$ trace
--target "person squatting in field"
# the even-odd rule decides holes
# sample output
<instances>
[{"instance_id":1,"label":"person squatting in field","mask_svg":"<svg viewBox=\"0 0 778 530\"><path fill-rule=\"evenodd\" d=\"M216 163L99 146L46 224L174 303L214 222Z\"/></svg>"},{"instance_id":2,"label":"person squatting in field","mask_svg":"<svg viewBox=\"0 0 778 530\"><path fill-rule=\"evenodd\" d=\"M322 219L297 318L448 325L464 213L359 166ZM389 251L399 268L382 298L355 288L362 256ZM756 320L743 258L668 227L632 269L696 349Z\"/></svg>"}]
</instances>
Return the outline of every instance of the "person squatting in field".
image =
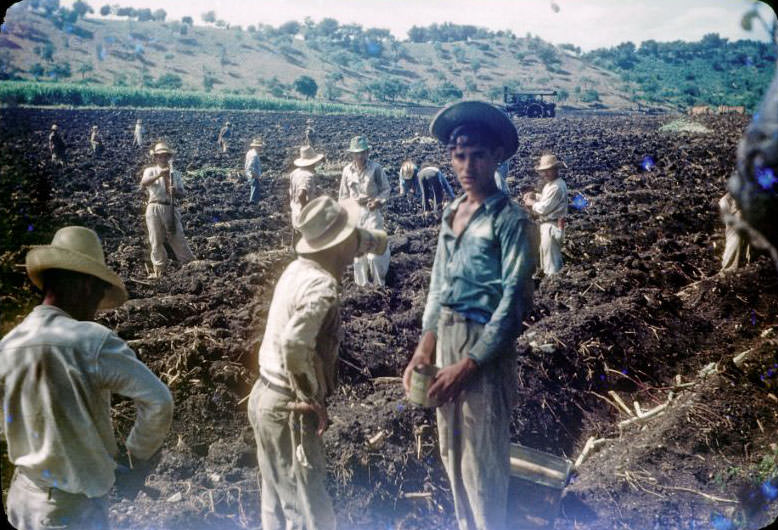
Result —
<instances>
[{"instance_id":1,"label":"person squatting in field","mask_svg":"<svg viewBox=\"0 0 778 530\"><path fill-rule=\"evenodd\" d=\"M304 146L300 148L300 156L294 162L295 170L289 175L289 194L292 226L295 231L295 244L298 232L297 228L300 221L300 213L307 203L316 197L317 193L317 188L315 176L315 168L324 159L324 154L317 154L311 146Z\"/></svg>"},{"instance_id":2,"label":"person squatting in field","mask_svg":"<svg viewBox=\"0 0 778 530\"><path fill-rule=\"evenodd\" d=\"M387 244L386 233L356 227L362 210L351 201L339 204L326 195L310 201L300 212L298 227L302 237L295 246L298 256L284 271L275 288L259 353L259 377L249 396L248 415L255 434L261 486L261 520L263 529L272 530L294 529L325 530L335 528L335 517L331 499L326 490L326 461L321 436L328 424L326 399L334 390L337 355L341 329L339 286L346 268L356 256L369 252L382 254Z\"/></svg>"},{"instance_id":3,"label":"person squatting in field","mask_svg":"<svg viewBox=\"0 0 778 530\"><path fill-rule=\"evenodd\" d=\"M260 179L262 171L259 155L260 149L264 146L262 138L255 138L250 144L250 148L245 157L244 168L245 177L250 182L250 189L249 202L256 205L259 201L260 187L259 177Z\"/></svg>"},{"instance_id":4,"label":"person squatting in field","mask_svg":"<svg viewBox=\"0 0 778 530\"><path fill-rule=\"evenodd\" d=\"M525 193L523 199L525 204L531 208L532 213L538 220L540 224L540 263L542 272L546 275L552 275L558 273L563 264L561 246L564 240L565 226L568 204L568 195L566 183L559 174L559 167L567 167L554 154L546 154L541 157L539 165L534 168L543 177L544 184L541 194L531 192Z\"/></svg>"},{"instance_id":5,"label":"person squatting in field","mask_svg":"<svg viewBox=\"0 0 778 530\"><path fill-rule=\"evenodd\" d=\"M141 189L145 189L149 195L145 216L151 250L150 255L153 267L152 277L160 278L166 270L168 257L164 244L168 244L181 264L185 264L195 259L184 236L180 213L175 206L175 199L184 195L184 188L180 172L173 169L171 161L173 152L165 143L161 142L156 144L153 150L154 166L145 169L140 183Z\"/></svg>"},{"instance_id":6,"label":"person squatting in field","mask_svg":"<svg viewBox=\"0 0 778 530\"><path fill-rule=\"evenodd\" d=\"M52 124L49 139L49 146L52 162L58 165L64 165L66 162L66 146L64 141L60 135L57 124Z\"/></svg>"},{"instance_id":7,"label":"person squatting in field","mask_svg":"<svg viewBox=\"0 0 778 530\"><path fill-rule=\"evenodd\" d=\"M369 148L367 138L363 136L356 136L351 139L348 151L351 153L352 161L344 167L339 191L339 200L352 199L360 206L361 210L358 227L376 230L384 230L384 220L382 208L389 196L390 188L382 167L368 158ZM354 280L357 285L364 286L371 282L375 286L384 286L390 260L390 251L388 246L382 254L369 253L354 259Z\"/></svg>"},{"instance_id":8,"label":"person squatting in field","mask_svg":"<svg viewBox=\"0 0 778 530\"><path fill-rule=\"evenodd\" d=\"M449 106L437 113L430 126L431 133L447 146L452 167L464 193L444 209L422 324L421 338L403 376L404 389L409 393L411 375L417 366L435 364L439 369L428 391L428 399L439 404L436 414L441 458L450 481L459 529L493 530L505 528L509 478L510 422L517 384L515 340L532 299L532 275L537 265L537 228L526 212L495 186L494 173L498 164L512 155L518 147L518 136L514 125L503 111L484 102L464 101Z\"/></svg>"},{"instance_id":9,"label":"person squatting in field","mask_svg":"<svg viewBox=\"0 0 778 530\"><path fill-rule=\"evenodd\" d=\"M438 206L446 203L446 195L450 201L456 198L453 190L440 169L436 167L428 165L419 170L417 165L411 160L406 160L400 168L400 195L405 196L410 193L421 199L424 213L431 209L437 210Z\"/></svg>"},{"instance_id":10,"label":"person squatting in field","mask_svg":"<svg viewBox=\"0 0 778 530\"><path fill-rule=\"evenodd\" d=\"M174 403L169 390L136 356L127 343L106 327L93 322L96 311L120 306L128 298L122 280L105 265L103 249L96 233L84 227L70 226L57 231L50 245L34 246L26 255L27 273L33 284L43 291L43 301L0 342L0 384L3 390L3 429L10 462L16 467L7 496L6 514L11 525L20 530L52 528L95 530L108 528L107 495L115 481L117 448L111 416L111 395L115 393L133 400L137 410L134 425L125 442L132 471L119 476L121 482L139 483L149 468L148 461L162 444L171 424Z\"/></svg>"}]
</instances>

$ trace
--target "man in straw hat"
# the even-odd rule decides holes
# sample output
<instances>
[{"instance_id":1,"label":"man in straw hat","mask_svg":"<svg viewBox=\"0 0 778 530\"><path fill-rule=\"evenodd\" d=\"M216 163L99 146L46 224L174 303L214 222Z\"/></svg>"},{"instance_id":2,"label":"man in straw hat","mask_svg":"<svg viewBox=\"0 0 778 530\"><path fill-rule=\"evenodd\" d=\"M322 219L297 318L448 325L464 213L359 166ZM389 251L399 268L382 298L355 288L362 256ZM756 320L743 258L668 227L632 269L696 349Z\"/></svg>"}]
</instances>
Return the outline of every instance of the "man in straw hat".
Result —
<instances>
[{"instance_id":1,"label":"man in straw hat","mask_svg":"<svg viewBox=\"0 0 778 530\"><path fill-rule=\"evenodd\" d=\"M64 165L66 161L66 146L59 132L58 124L51 124L51 131L49 137L49 145L52 162L59 165Z\"/></svg>"},{"instance_id":2,"label":"man in straw hat","mask_svg":"<svg viewBox=\"0 0 778 530\"><path fill-rule=\"evenodd\" d=\"M310 117L306 121L306 127L304 133L304 144L310 146L314 146L317 140L315 130L313 126L313 121Z\"/></svg>"},{"instance_id":3,"label":"man in straw hat","mask_svg":"<svg viewBox=\"0 0 778 530\"><path fill-rule=\"evenodd\" d=\"M315 152L311 146L305 146L300 148L300 156L293 162L296 169L291 173L289 178L290 182L289 193L292 224L295 230L300 220L300 213L307 203L314 198L317 193L315 179L314 180L316 166L323 160L325 154L319 154Z\"/></svg>"},{"instance_id":4,"label":"man in straw hat","mask_svg":"<svg viewBox=\"0 0 778 530\"><path fill-rule=\"evenodd\" d=\"M224 125L220 130L218 136L218 142L219 148L221 153L226 153L229 147L229 140L232 134L231 123L227 120Z\"/></svg>"},{"instance_id":5,"label":"man in straw hat","mask_svg":"<svg viewBox=\"0 0 778 530\"><path fill-rule=\"evenodd\" d=\"M384 224L382 208L389 196L390 189L388 181L380 165L368 159L369 146L366 136L356 136L351 139L348 151L351 153L352 162L346 165L343 170L339 193L339 200L352 199L360 206L360 215L358 226L364 228L378 230L383 230ZM364 286L371 282L376 286L384 286L390 259L390 252L388 246L380 256L373 253L356 258L354 262L354 280L357 285Z\"/></svg>"},{"instance_id":6,"label":"man in straw hat","mask_svg":"<svg viewBox=\"0 0 778 530\"><path fill-rule=\"evenodd\" d=\"M93 125L91 129L90 140L90 144L92 151L93 155L98 155L102 154L103 150L103 145L102 140L100 134L98 125Z\"/></svg>"},{"instance_id":7,"label":"man in straw hat","mask_svg":"<svg viewBox=\"0 0 778 530\"><path fill-rule=\"evenodd\" d=\"M262 139L258 137L252 140L249 151L246 153L244 165L245 176L250 181L250 191L249 202L255 204L259 202L259 179L262 173L261 163L260 162L259 153L264 144Z\"/></svg>"},{"instance_id":8,"label":"man in straw hat","mask_svg":"<svg viewBox=\"0 0 778 530\"><path fill-rule=\"evenodd\" d=\"M406 392L410 391L410 380L415 367L434 364L439 368L428 391L428 399L438 404L437 415L440 452L451 486L458 523L461 529L504 529L509 478L510 420L516 382L516 354L514 342L520 330L522 320L531 303L533 283L531 277L536 265L535 245L536 227L527 214L496 186L493 176L498 164L512 155L518 147L518 137L515 127L505 113L496 107L480 101L464 101L447 106L435 116L430 126L431 134L447 145L452 167L465 193L445 208L433 267L429 293L423 317L421 339L403 375Z\"/></svg>"},{"instance_id":9,"label":"man in straw hat","mask_svg":"<svg viewBox=\"0 0 778 530\"><path fill-rule=\"evenodd\" d=\"M553 154L543 154L535 169L541 176L544 182L541 194L530 192L524 194L523 200L540 223L540 264L542 272L546 275L552 275L558 273L563 264L561 246L564 240L565 221L568 205L568 195L566 183L559 175L559 167L567 167Z\"/></svg>"},{"instance_id":10,"label":"man in straw hat","mask_svg":"<svg viewBox=\"0 0 778 530\"><path fill-rule=\"evenodd\" d=\"M136 122L134 130L133 143L134 146L142 146L144 129L142 123L142 121L139 117Z\"/></svg>"},{"instance_id":11,"label":"man in straw hat","mask_svg":"<svg viewBox=\"0 0 778 530\"><path fill-rule=\"evenodd\" d=\"M136 356L126 343L109 329L92 321L97 310L119 307L128 297L121 279L105 265L103 250L96 232L83 227L69 226L57 231L50 245L33 247L26 255L26 268L31 281L43 291L43 301L0 342L0 382L3 386L4 431L10 460L16 469L8 493L6 512L11 525L21 530L49 528L98 529L108 528L106 496L114 484L117 450L111 416L111 394L115 393L134 400L137 408L135 423L125 442L129 461L136 471L148 469L147 461L161 445L171 425L173 402L169 390Z\"/></svg>"},{"instance_id":12,"label":"man in straw hat","mask_svg":"<svg viewBox=\"0 0 778 530\"><path fill-rule=\"evenodd\" d=\"M259 353L260 376L249 397L248 415L255 434L261 482L261 508L262 528L275 529L291 528L330 529L336 526L331 500L326 490L326 463L321 435L327 427L328 420L325 399L333 392L340 330L340 304L338 288L345 270L355 256L368 252L381 254L387 243L386 233L356 228L360 209L349 200L342 206L326 195L310 201L300 212L298 228L302 236L296 247L298 257L283 272L275 288Z\"/></svg>"},{"instance_id":13,"label":"man in straw hat","mask_svg":"<svg viewBox=\"0 0 778 530\"><path fill-rule=\"evenodd\" d=\"M148 192L148 202L145 215L151 249L151 258L153 269L152 277L159 278L164 274L167 266L167 254L164 244L168 244L180 263L184 264L195 259L184 236L180 213L175 207L174 200L184 194L183 184L180 172L172 169L171 161L173 152L164 141L156 144L153 150L155 166L145 168L140 184L141 188Z\"/></svg>"}]
</instances>

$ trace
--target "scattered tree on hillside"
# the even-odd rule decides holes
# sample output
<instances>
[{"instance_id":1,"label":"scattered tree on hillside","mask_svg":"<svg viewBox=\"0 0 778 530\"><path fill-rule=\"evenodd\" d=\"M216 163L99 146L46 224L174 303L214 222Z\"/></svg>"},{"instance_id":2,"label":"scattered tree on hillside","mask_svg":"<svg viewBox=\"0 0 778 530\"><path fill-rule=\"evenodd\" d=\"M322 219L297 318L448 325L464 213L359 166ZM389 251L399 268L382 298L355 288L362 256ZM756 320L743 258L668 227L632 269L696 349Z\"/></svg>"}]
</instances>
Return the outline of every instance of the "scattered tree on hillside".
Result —
<instances>
[{"instance_id":1,"label":"scattered tree on hillside","mask_svg":"<svg viewBox=\"0 0 778 530\"><path fill-rule=\"evenodd\" d=\"M153 16L152 12L150 8L143 8L136 11L138 21L141 22L153 20Z\"/></svg>"},{"instance_id":2,"label":"scattered tree on hillside","mask_svg":"<svg viewBox=\"0 0 778 530\"><path fill-rule=\"evenodd\" d=\"M300 30L300 24L295 21L289 21L281 25L278 29L281 32L293 36L297 35Z\"/></svg>"},{"instance_id":3,"label":"scattered tree on hillside","mask_svg":"<svg viewBox=\"0 0 778 530\"><path fill-rule=\"evenodd\" d=\"M83 63L79 66L78 71L82 76L82 80L84 80L87 73L94 71L94 66L90 63Z\"/></svg>"},{"instance_id":4,"label":"scattered tree on hillside","mask_svg":"<svg viewBox=\"0 0 778 530\"><path fill-rule=\"evenodd\" d=\"M190 26L194 25L193 24L193 18L190 16L185 16L181 18L181 22Z\"/></svg>"},{"instance_id":5,"label":"scattered tree on hillside","mask_svg":"<svg viewBox=\"0 0 778 530\"><path fill-rule=\"evenodd\" d=\"M318 86L315 80L309 76L303 75L294 80L294 86L295 90L306 97L306 99L310 99L315 97L318 90Z\"/></svg>"},{"instance_id":6,"label":"scattered tree on hillside","mask_svg":"<svg viewBox=\"0 0 778 530\"><path fill-rule=\"evenodd\" d=\"M111 12L111 8L110 6L106 4L101 7L99 11L100 15L106 17L104 16L108 16Z\"/></svg>"},{"instance_id":7,"label":"scattered tree on hillside","mask_svg":"<svg viewBox=\"0 0 778 530\"><path fill-rule=\"evenodd\" d=\"M183 85L183 82L180 76L170 73L166 73L159 76L159 77L154 84L156 88L165 89L181 89Z\"/></svg>"},{"instance_id":8,"label":"scattered tree on hillside","mask_svg":"<svg viewBox=\"0 0 778 530\"><path fill-rule=\"evenodd\" d=\"M49 40L42 46L37 46L33 48L33 51L40 56L43 60L48 61L52 61L55 48L53 44Z\"/></svg>"},{"instance_id":9,"label":"scattered tree on hillside","mask_svg":"<svg viewBox=\"0 0 778 530\"><path fill-rule=\"evenodd\" d=\"M452 83L448 81L445 81L436 88L434 95L439 102L445 102L463 98L463 94L462 90Z\"/></svg>"},{"instance_id":10,"label":"scattered tree on hillside","mask_svg":"<svg viewBox=\"0 0 778 530\"><path fill-rule=\"evenodd\" d=\"M215 11L211 10L202 14L201 17L202 21L208 23L215 23L216 21L216 16Z\"/></svg>"},{"instance_id":11,"label":"scattered tree on hillside","mask_svg":"<svg viewBox=\"0 0 778 530\"><path fill-rule=\"evenodd\" d=\"M503 91L502 87L498 86L491 86L487 91L487 96L492 102L496 102L497 100L501 99L503 95Z\"/></svg>"},{"instance_id":12,"label":"scattered tree on hillside","mask_svg":"<svg viewBox=\"0 0 778 530\"><path fill-rule=\"evenodd\" d=\"M83 18L88 13L94 13L94 10L87 3L80 0L76 0L72 6L72 10L76 13L77 17Z\"/></svg>"},{"instance_id":13,"label":"scattered tree on hillside","mask_svg":"<svg viewBox=\"0 0 778 530\"><path fill-rule=\"evenodd\" d=\"M41 77L44 75L44 70L43 66L39 63L35 63L30 67L29 72L34 77L36 81Z\"/></svg>"},{"instance_id":14,"label":"scattered tree on hillside","mask_svg":"<svg viewBox=\"0 0 778 530\"><path fill-rule=\"evenodd\" d=\"M228 28L229 26L226 21L223 20L223 19L219 19L215 22L215 26L221 28Z\"/></svg>"},{"instance_id":15,"label":"scattered tree on hillside","mask_svg":"<svg viewBox=\"0 0 778 530\"><path fill-rule=\"evenodd\" d=\"M160 9L155 10L153 13L153 18L154 20L164 22L168 13L165 10L160 8Z\"/></svg>"}]
</instances>

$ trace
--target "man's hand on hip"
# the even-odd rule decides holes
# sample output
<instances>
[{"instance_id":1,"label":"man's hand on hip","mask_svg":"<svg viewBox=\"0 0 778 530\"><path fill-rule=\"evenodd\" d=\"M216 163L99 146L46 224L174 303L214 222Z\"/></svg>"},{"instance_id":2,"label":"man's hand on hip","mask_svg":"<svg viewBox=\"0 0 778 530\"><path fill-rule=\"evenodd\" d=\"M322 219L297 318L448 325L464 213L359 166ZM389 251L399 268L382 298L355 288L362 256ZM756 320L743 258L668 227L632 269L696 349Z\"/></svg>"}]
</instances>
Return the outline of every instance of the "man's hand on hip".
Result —
<instances>
[{"instance_id":1,"label":"man's hand on hip","mask_svg":"<svg viewBox=\"0 0 778 530\"><path fill-rule=\"evenodd\" d=\"M428 396L431 401L443 404L455 399L473 375L477 372L478 368L477 363L468 357L452 365L443 368L438 372L429 389Z\"/></svg>"},{"instance_id":2,"label":"man's hand on hip","mask_svg":"<svg viewBox=\"0 0 778 530\"><path fill-rule=\"evenodd\" d=\"M287 405L288 410L301 413L313 413L317 415L318 423L316 434L321 437L328 427L328 416L326 406L315 402L292 402Z\"/></svg>"}]
</instances>

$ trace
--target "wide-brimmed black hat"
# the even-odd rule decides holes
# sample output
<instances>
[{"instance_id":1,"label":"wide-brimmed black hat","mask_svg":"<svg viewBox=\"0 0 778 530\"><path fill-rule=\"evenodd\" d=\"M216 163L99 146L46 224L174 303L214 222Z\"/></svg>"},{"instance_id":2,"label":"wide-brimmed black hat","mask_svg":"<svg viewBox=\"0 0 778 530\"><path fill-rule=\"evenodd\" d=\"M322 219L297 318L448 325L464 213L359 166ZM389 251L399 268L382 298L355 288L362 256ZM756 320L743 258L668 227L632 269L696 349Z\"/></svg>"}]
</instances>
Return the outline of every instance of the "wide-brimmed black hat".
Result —
<instances>
[{"instance_id":1,"label":"wide-brimmed black hat","mask_svg":"<svg viewBox=\"0 0 778 530\"><path fill-rule=\"evenodd\" d=\"M485 127L491 130L504 147L503 160L510 158L516 151L518 147L518 134L514 125L506 113L494 105L480 101L461 101L446 106L437 113L430 124L430 133L444 143L448 143L451 132L458 126L470 123Z\"/></svg>"}]
</instances>

